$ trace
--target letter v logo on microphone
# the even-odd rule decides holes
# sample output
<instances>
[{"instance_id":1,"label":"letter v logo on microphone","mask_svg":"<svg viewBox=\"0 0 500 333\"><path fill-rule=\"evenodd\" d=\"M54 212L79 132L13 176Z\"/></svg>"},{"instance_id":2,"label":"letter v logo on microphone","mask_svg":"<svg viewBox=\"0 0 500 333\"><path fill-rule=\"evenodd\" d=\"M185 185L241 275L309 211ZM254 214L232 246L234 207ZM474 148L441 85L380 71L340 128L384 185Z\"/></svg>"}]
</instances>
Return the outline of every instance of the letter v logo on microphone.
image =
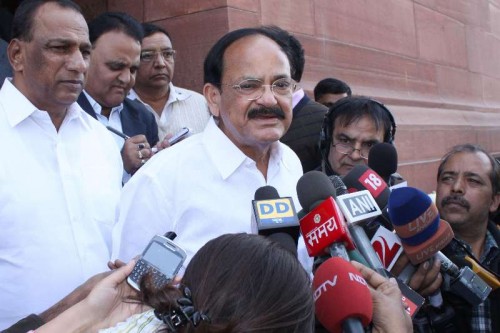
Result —
<instances>
[{"instance_id":1,"label":"letter v logo on microphone","mask_svg":"<svg viewBox=\"0 0 500 333\"><path fill-rule=\"evenodd\" d=\"M398 236L384 227L380 226L371 241L372 246L379 257L383 265L389 270L391 270L393 266L403 251L401 242Z\"/></svg>"}]
</instances>

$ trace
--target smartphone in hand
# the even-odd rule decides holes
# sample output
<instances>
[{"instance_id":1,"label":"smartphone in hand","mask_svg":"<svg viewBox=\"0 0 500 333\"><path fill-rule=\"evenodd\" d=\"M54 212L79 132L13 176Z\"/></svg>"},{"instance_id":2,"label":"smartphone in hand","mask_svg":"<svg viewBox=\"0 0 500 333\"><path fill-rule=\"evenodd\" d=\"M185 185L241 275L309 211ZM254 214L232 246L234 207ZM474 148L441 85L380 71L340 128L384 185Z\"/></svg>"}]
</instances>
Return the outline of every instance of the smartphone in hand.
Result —
<instances>
[{"instance_id":1,"label":"smartphone in hand","mask_svg":"<svg viewBox=\"0 0 500 333\"><path fill-rule=\"evenodd\" d=\"M170 143L168 144L172 145L178 142L184 138L190 133L190 129L186 127L184 127L167 141Z\"/></svg>"},{"instance_id":2,"label":"smartphone in hand","mask_svg":"<svg viewBox=\"0 0 500 333\"><path fill-rule=\"evenodd\" d=\"M181 268L186 258L186 254L184 250L178 246L170 239L166 237L157 235L150 242L138 260L127 280L130 285L137 290L140 290L140 283L141 279L146 273L151 272L153 275L153 282L156 287L160 288L172 280Z\"/></svg>"}]
</instances>

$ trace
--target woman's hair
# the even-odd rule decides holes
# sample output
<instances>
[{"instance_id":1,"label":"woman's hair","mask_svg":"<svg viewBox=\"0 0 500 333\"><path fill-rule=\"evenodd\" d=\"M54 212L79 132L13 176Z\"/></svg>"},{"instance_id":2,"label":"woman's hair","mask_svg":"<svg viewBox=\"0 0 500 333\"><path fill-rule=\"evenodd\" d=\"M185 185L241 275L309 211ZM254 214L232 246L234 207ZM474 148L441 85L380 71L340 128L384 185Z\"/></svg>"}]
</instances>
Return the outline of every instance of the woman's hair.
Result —
<instances>
[{"instance_id":1,"label":"woman's hair","mask_svg":"<svg viewBox=\"0 0 500 333\"><path fill-rule=\"evenodd\" d=\"M294 255L277 243L261 236L241 233L242 234L227 234L214 239L205 244L190 261L182 280L182 285L190 289L192 301L195 310L208 316L211 322L202 321L196 327L189 321L179 332L196 332L217 333L221 332L242 333L246 332L303 333L313 332L314 324L314 304L308 275ZM159 312L167 312L176 306L177 299L181 296L179 291L170 286L159 291L148 288L147 283L143 283L144 301Z\"/></svg>"}]
</instances>

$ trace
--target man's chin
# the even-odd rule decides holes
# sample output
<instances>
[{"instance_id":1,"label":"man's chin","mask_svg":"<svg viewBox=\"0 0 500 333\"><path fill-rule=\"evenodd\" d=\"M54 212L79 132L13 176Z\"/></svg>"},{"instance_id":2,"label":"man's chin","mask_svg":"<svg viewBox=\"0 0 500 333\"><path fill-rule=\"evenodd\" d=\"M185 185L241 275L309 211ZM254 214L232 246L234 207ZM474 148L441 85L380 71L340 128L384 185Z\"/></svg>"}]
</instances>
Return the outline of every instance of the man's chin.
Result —
<instances>
[{"instance_id":1,"label":"man's chin","mask_svg":"<svg viewBox=\"0 0 500 333\"><path fill-rule=\"evenodd\" d=\"M448 222L453 227L460 228L460 226L464 225L466 216L464 214L465 209L461 212L454 210L451 211L446 209L443 211L442 209L440 212L440 218Z\"/></svg>"},{"instance_id":2,"label":"man's chin","mask_svg":"<svg viewBox=\"0 0 500 333\"><path fill-rule=\"evenodd\" d=\"M355 166L348 165L344 165L338 168L339 169L334 170L338 175L342 177L347 175L354 167Z\"/></svg>"}]
</instances>

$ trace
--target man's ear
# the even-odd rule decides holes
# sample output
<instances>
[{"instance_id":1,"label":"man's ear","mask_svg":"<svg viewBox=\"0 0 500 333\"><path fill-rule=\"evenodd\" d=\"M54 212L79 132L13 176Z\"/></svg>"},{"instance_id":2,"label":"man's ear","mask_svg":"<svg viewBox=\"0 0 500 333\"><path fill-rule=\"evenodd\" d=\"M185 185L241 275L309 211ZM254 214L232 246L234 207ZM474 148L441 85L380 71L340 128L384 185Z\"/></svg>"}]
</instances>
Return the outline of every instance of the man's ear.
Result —
<instances>
[{"instance_id":1,"label":"man's ear","mask_svg":"<svg viewBox=\"0 0 500 333\"><path fill-rule=\"evenodd\" d=\"M490 206L490 212L493 213L497 211L500 207L499 208L500 202L500 193L498 193L494 195Z\"/></svg>"},{"instance_id":2,"label":"man's ear","mask_svg":"<svg viewBox=\"0 0 500 333\"><path fill-rule=\"evenodd\" d=\"M8 46L7 51L8 58L13 70L13 72L22 72L24 68L24 47L27 45L21 41L17 39L12 39Z\"/></svg>"},{"instance_id":3,"label":"man's ear","mask_svg":"<svg viewBox=\"0 0 500 333\"><path fill-rule=\"evenodd\" d=\"M206 83L203 88L203 93L207 101L208 106L210 110L210 113L216 118L220 116L220 105L221 99L220 92L219 88L210 83Z\"/></svg>"}]
</instances>

